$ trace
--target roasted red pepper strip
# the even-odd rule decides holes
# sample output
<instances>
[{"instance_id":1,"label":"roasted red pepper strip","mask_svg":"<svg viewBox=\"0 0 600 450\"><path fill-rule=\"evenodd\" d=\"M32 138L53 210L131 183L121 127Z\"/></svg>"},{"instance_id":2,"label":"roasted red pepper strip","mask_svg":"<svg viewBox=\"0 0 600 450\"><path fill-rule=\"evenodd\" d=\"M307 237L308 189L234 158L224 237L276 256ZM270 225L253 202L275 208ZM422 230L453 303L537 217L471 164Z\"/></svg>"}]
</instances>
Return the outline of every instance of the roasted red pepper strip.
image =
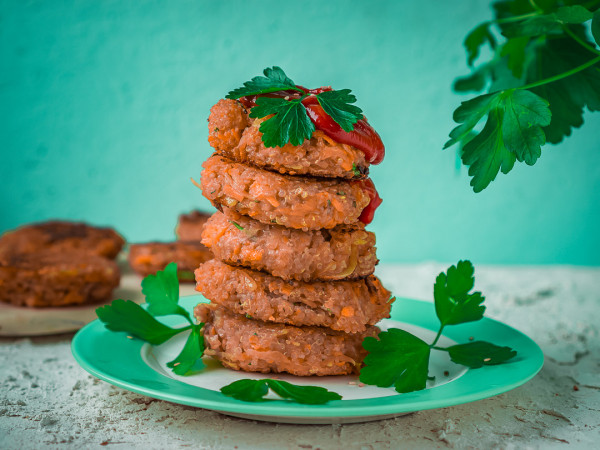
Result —
<instances>
[{"instance_id":1,"label":"roasted red pepper strip","mask_svg":"<svg viewBox=\"0 0 600 450\"><path fill-rule=\"evenodd\" d=\"M315 126L337 142L350 145L362 151L365 155L368 162L372 164L378 164L382 162L385 153L385 149L381 139L377 132L368 123L366 118L361 119L356 122L352 131L346 132L325 112L315 96L309 96L302 101L307 111L309 117Z\"/></svg>"},{"instance_id":2,"label":"roasted red pepper strip","mask_svg":"<svg viewBox=\"0 0 600 450\"><path fill-rule=\"evenodd\" d=\"M316 95L322 92L331 90L331 87L323 87L311 90L305 88L301 86L296 86L310 96L303 99L302 102L306 109L309 117L315 126L337 142L344 144L350 145L362 151L365 155L367 161L372 164L378 164L382 162L385 154L385 149L381 139L377 132L369 125L366 118L361 119L354 124L354 128L351 132L346 132L326 113L318 102ZM288 90L265 94L243 97L239 99L246 108L251 108L256 105L256 99L261 96L274 97L280 97L299 98L303 95L299 91Z\"/></svg>"},{"instance_id":3,"label":"roasted red pepper strip","mask_svg":"<svg viewBox=\"0 0 600 450\"><path fill-rule=\"evenodd\" d=\"M359 218L360 221L366 225L372 222L374 217L375 211L381 204L383 200L382 200L377 191L373 182L370 178L367 178L363 180L354 181L354 183L358 183L363 190L368 194L370 198L370 202L363 210Z\"/></svg>"}]
</instances>

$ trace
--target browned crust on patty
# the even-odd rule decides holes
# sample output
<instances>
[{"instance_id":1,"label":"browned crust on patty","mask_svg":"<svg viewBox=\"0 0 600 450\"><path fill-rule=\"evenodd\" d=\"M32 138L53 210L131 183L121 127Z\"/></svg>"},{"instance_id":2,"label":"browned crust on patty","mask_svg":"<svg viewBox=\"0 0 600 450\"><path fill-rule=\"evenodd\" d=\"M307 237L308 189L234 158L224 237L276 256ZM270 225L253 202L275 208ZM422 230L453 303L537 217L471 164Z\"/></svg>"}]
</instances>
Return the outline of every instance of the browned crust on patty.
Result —
<instances>
[{"instance_id":1,"label":"browned crust on patty","mask_svg":"<svg viewBox=\"0 0 600 450\"><path fill-rule=\"evenodd\" d=\"M351 281L317 282L286 281L274 276L248 269L230 266L219 261L213 260L203 264L195 271L196 289L212 302L220 305L233 312L267 322L284 323L297 326L321 326L349 333L363 332L368 325L374 325L382 319L389 317L392 302L391 293L382 286L380 281L374 275L362 280Z\"/></svg>"},{"instance_id":2,"label":"browned crust on patty","mask_svg":"<svg viewBox=\"0 0 600 450\"><path fill-rule=\"evenodd\" d=\"M78 251L85 251L100 256L113 259L117 256L124 244L124 239L112 228L95 227L84 223L61 221L49 221L41 223L27 225L5 233L0 238L0 258L9 255L39 252L43 250L52 250L57 252Z\"/></svg>"},{"instance_id":3,"label":"browned crust on patty","mask_svg":"<svg viewBox=\"0 0 600 450\"><path fill-rule=\"evenodd\" d=\"M349 145L338 143L319 130L315 131L311 139L304 141L299 147L288 144L282 147L267 148L262 141L262 134L259 130L260 123L265 119L251 119L240 102L228 99L222 99L211 108L209 119L209 144L219 153L238 162L245 163L286 174L353 179L362 178L368 174L369 165L363 152Z\"/></svg>"},{"instance_id":4,"label":"browned crust on patty","mask_svg":"<svg viewBox=\"0 0 600 450\"><path fill-rule=\"evenodd\" d=\"M52 307L85 304L109 300L113 290L119 285L120 277L119 269L114 261L82 251L72 251L58 252L54 250L46 250L35 253L7 256L0 263L0 301L20 306L37 307Z\"/></svg>"},{"instance_id":5,"label":"browned crust on patty","mask_svg":"<svg viewBox=\"0 0 600 450\"><path fill-rule=\"evenodd\" d=\"M243 316L230 313L225 309L213 304L199 304L195 309L195 315L198 320L205 323L204 328L205 354L216 358L226 367L247 372L274 373L285 372L300 376L308 376L345 375L358 372L366 353L362 346L363 339L367 336L376 336L380 330L376 327L370 326L365 332L352 334L343 333L321 327L297 327L289 325L270 323L247 319Z\"/></svg>"},{"instance_id":6,"label":"browned crust on patty","mask_svg":"<svg viewBox=\"0 0 600 450\"><path fill-rule=\"evenodd\" d=\"M229 264L243 266L258 270L264 271L287 280L293 279L303 281L354 279L363 278L373 273L378 262L376 255L375 235L365 230L362 224L358 223L354 226L339 226L330 230L315 230L305 231L292 229L276 225L268 225L241 215L234 221L221 212L216 212L205 225L202 237L202 243L209 247L215 257Z\"/></svg>"},{"instance_id":7,"label":"browned crust on patty","mask_svg":"<svg viewBox=\"0 0 600 450\"><path fill-rule=\"evenodd\" d=\"M368 194L356 183L338 180L329 180L283 175L238 163L218 155L213 155L204 162L201 178L201 187L204 196L220 209L229 211L229 216L239 214L248 216L267 224L276 223L290 228L307 230L330 229L339 225L356 223L362 211L370 202Z\"/></svg>"},{"instance_id":8,"label":"browned crust on patty","mask_svg":"<svg viewBox=\"0 0 600 450\"><path fill-rule=\"evenodd\" d=\"M197 241L188 242L186 241L178 241L168 243L156 242L133 244L130 247L128 258L130 265L134 271L143 276L154 274L158 271L163 269L171 262L177 262L179 281L194 282L193 272L200 264L212 259L212 254L204 245Z\"/></svg>"},{"instance_id":9,"label":"browned crust on patty","mask_svg":"<svg viewBox=\"0 0 600 450\"><path fill-rule=\"evenodd\" d=\"M185 241L201 241L202 230L204 225L211 215L201 211L195 210L188 213L179 215L175 231L178 240Z\"/></svg>"}]
</instances>

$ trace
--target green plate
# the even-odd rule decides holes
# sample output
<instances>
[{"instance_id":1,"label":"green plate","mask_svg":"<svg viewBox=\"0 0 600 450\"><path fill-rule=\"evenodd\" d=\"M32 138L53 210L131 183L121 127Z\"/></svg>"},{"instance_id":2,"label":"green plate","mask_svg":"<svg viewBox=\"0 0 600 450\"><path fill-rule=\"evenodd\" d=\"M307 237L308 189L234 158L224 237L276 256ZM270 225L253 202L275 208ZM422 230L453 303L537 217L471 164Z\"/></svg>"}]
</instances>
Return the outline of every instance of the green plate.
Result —
<instances>
[{"instance_id":1,"label":"green plate","mask_svg":"<svg viewBox=\"0 0 600 450\"><path fill-rule=\"evenodd\" d=\"M218 411L226 414L258 420L292 423L347 423L377 420L417 411L451 406L476 401L500 394L522 385L538 373L543 364L543 352L532 340L520 332L495 320L485 318L480 321L446 328L439 345L468 342L470 337L514 348L519 353L509 363L472 370L452 363L445 352L432 351L430 374L436 377L425 390L399 395L393 389L360 385L356 376L340 377L298 377L281 375L277 377L297 384L320 385L341 394L343 399L323 405L301 405L273 396L271 400L258 403L248 403L225 396L219 392L219 388L241 378L262 378L261 374L244 373L226 369L209 358L204 358L208 368L196 374L185 377L176 376L164 364L174 358L182 347L186 337L182 333L161 346L152 346L136 339L128 339L125 333L109 332L98 319L83 328L75 335L72 344L72 353L79 364L92 375L119 387L158 399ZM405 329L428 341L432 341L439 326L432 303L400 298L395 301L391 319L382 321L381 328L398 327ZM181 297L180 304L191 311L197 303L207 301L201 296ZM170 326L183 325L181 317L171 316L160 319Z\"/></svg>"}]
</instances>

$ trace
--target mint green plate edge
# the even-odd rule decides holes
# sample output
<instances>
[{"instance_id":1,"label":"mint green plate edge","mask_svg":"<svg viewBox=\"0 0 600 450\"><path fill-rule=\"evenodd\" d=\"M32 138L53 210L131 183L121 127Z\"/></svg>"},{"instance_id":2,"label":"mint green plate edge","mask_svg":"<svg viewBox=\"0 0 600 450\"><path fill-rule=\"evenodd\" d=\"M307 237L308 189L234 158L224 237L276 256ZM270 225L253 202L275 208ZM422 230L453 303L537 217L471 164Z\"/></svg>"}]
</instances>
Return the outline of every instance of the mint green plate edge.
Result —
<instances>
[{"instance_id":1,"label":"mint green plate edge","mask_svg":"<svg viewBox=\"0 0 600 450\"><path fill-rule=\"evenodd\" d=\"M186 384L156 372L145 363L141 353L144 342L136 339L128 339L125 333L109 332L99 320L89 323L74 336L71 348L75 360L90 374L113 385L147 396L176 403L218 411L270 416L301 417L363 417L373 415L398 414L445 407L481 400L515 389L533 378L542 369L544 357L543 353L537 344L523 333L507 325L489 318L485 318L480 321L446 328L443 332L445 336L459 343L468 342L470 337L507 346L517 350L518 354L510 363L468 370L465 374L450 383L422 391L369 399L332 401L325 405L302 405L282 400L272 400L256 403L243 402L223 395L219 392ZM437 331L439 324L436 317L433 303L403 298L397 298L392 313L392 319ZM180 298L180 304L189 310L200 302L208 302L201 295ZM171 326L182 324L179 317L164 317L162 321ZM315 385L320 384L315 376Z\"/></svg>"}]
</instances>

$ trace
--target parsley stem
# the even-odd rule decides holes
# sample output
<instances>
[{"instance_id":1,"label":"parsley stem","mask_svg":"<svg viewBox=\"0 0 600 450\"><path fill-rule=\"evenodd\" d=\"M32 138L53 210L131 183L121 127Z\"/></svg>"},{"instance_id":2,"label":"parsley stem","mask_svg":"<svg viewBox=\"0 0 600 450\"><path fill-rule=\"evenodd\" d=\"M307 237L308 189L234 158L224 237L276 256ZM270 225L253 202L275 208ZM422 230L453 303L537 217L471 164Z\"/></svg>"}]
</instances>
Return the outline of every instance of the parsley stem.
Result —
<instances>
[{"instance_id":1,"label":"parsley stem","mask_svg":"<svg viewBox=\"0 0 600 450\"><path fill-rule=\"evenodd\" d=\"M593 53L597 55L600 55L600 51L593 47L583 40L578 36L568 27L564 25L562 27L564 32L570 36L571 38L577 42L583 47Z\"/></svg>"},{"instance_id":2,"label":"parsley stem","mask_svg":"<svg viewBox=\"0 0 600 450\"><path fill-rule=\"evenodd\" d=\"M448 349L446 348L436 346L432 346L431 348L436 350L443 351L448 351Z\"/></svg>"},{"instance_id":3,"label":"parsley stem","mask_svg":"<svg viewBox=\"0 0 600 450\"><path fill-rule=\"evenodd\" d=\"M445 324L442 324L434 340L429 346L431 348L435 348L435 344L437 343L440 338L442 334L442 332L445 326Z\"/></svg>"},{"instance_id":4,"label":"parsley stem","mask_svg":"<svg viewBox=\"0 0 600 450\"><path fill-rule=\"evenodd\" d=\"M492 23L499 24L510 23L519 21L532 17L534 17L541 14L538 12L533 12L529 13L517 16L509 17L498 19L496 19L489 21L490 25Z\"/></svg>"},{"instance_id":5,"label":"parsley stem","mask_svg":"<svg viewBox=\"0 0 600 450\"><path fill-rule=\"evenodd\" d=\"M189 328L191 328L196 325L195 324L190 317L188 313L186 316L184 316L186 319L190 324Z\"/></svg>"},{"instance_id":6,"label":"parsley stem","mask_svg":"<svg viewBox=\"0 0 600 450\"><path fill-rule=\"evenodd\" d=\"M568 71L555 75L554 76L515 88L513 89L520 89L522 90L534 88L543 85L551 83L557 81L575 74L588 68L599 62L600 62L600 56L599 56L587 62Z\"/></svg>"},{"instance_id":7,"label":"parsley stem","mask_svg":"<svg viewBox=\"0 0 600 450\"><path fill-rule=\"evenodd\" d=\"M529 0L530 5L538 12L540 13L544 13L543 12L542 8L541 8L536 4L534 0Z\"/></svg>"}]
</instances>

